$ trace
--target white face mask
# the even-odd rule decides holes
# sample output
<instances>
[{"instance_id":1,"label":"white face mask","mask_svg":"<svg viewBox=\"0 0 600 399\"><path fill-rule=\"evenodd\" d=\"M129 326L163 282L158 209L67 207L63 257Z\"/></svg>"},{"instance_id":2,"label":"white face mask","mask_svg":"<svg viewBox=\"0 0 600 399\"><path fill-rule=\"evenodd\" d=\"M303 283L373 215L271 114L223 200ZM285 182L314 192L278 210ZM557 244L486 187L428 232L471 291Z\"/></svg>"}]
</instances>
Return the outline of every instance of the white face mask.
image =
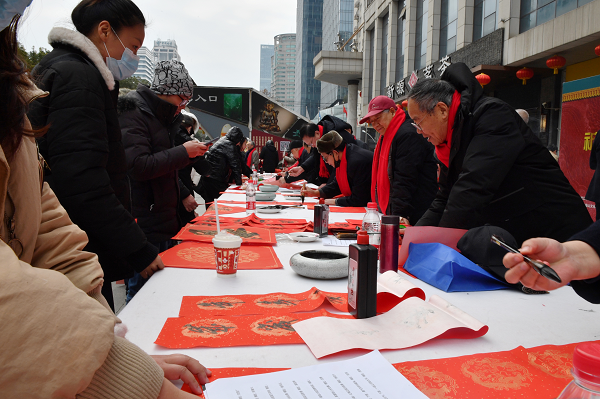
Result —
<instances>
[{"instance_id":1,"label":"white face mask","mask_svg":"<svg viewBox=\"0 0 600 399\"><path fill-rule=\"evenodd\" d=\"M108 56L106 60L107 66L113 75L114 79L118 81L125 79L132 76L138 69L139 57L134 54L129 48L125 47L119 37L113 29L113 31L125 49L119 61L111 57L109 53L105 43L104 43Z\"/></svg>"}]
</instances>

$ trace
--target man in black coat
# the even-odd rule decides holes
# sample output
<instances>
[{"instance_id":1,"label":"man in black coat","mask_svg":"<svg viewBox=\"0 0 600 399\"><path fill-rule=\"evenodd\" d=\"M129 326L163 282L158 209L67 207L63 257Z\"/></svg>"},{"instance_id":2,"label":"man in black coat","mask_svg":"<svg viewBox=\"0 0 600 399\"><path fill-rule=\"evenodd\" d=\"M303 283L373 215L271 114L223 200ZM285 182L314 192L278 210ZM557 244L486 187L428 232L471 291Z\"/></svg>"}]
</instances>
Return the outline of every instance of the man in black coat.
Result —
<instances>
[{"instance_id":1,"label":"man in black coat","mask_svg":"<svg viewBox=\"0 0 600 399\"><path fill-rule=\"evenodd\" d=\"M300 140L293 140L290 144L289 148L292 156L296 159L296 163L290 167L292 168L302 164L311 156L311 150L316 151L304 143ZM278 179L277 184L281 186L300 180L306 180L307 182L319 185L318 171L316 169L312 169L303 172L294 178L287 173Z\"/></svg>"},{"instance_id":2,"label":"man in black coat","mask_svg":"<svg viewBox=\"0 0 600 399\"><path fill-rule=\"evenodd\" d=\"M387 215L399 215L404 223L415 224L429 207L434 198L437 191L437 167L433 154L433 146L417 133L410 117L387 96L377 96L371 100L367 114L361 119L361 123L368 121L380 135L373 160L373 172L377 179L372 178L371 201L377 202L379 211Z\"/></svg>"},{"instance_id":3,"label":"man in black coat","mask_svg":"<svg viewBox=\"0 0 600 399\"><path fill-rule=\"evenodd\" d=\"M371 198L371 175L373 159L373 153L354 144L346 144L341 136L336 131L330 131L321 137L316 143L318 152L328 164L336 168L335 179L317 190L306 189L302 191L308 196L316 196L326 199L325 203L329 205L346 206L366 206ZM340 198L334 198L341 194Z\"/></svg>"},{"instance_id":4,"label":"man in black coat","mask_svg":"<svg viewBox=\"0 0 600 399\"><path fill-rule=\"evenodd\" d=\"M194 141L189 141L174 147L174 141L180 127L181 117L180 113L192 96L193 82L182 63L172 60L159 62L155 70L155 78L150 88L142 85L119 100L119 120L132 189L132 210L138 224L151 242L163 251L176 244L171 238L183 227L177 212L180 201L189 212L197 206L192 193L179 181L178 170L186 167L204 154L207 148L204 144ZM128 282L127 301L131 299L144 284L146 280L136 273Z\"/></svg>"},{"instance_id":5,"label":"man in black coat","mask_svg":"<svg viewBox=\"0 0 600 399\"><path fill-rule=\"evenodd\" d=\"M229 186L231 180L233 180L237 186L242 184L242 167L243 161L241 149L246 139L240 127L234 126L210 148L205 157L210 165L206 172L203 174L199 183L195 190L208 203L219 197L221 192L225 191Z\"/></svg>"},{"instance_id":6,"label":"man in black coat","mask_svg":"<svg viewBox=\"0 0 600 399\"><path fill-rule=\"evenodd\" d=\"M591 169L594 170L593 176L588 187L585 197L587 200L595 202L596 210L596 221L600 220L600 170L598 170L598 161L600 158L600 137L599 132L597 132L593 142L592 147L590 154L589 163Z\"/></svg>"},{"instance_id":7,"label":"man in black coat","mask_svg":"<svg viewBox=\"0 0 600 399\"><path fill-rule=\"evenodd\" d=\"M488 224L500 227L511 233L519 244L530 237L549 237L563 241L593 223L585 206L560 169L558 164L511 106L498 99L483 96L483 90L467 66L457 62L446 69L441 80L429 79L418 82L409 93L408 109L420 133L436 146L436 154L440 163L440 189L430 208L417 224L467 229Z\"/></svg>"},{"instance_id":8,"label":"man in black coat","mask_svg":"<svg viewBox=\"0 0 600 399\"><path fill-rule=\"evenodd\" d=\"M262 149L259 157L262 161L262 168L264 172L269 173L274 173L278 165L279 161L279 154L272 140L268 140L265 145Z\"/></svg>"}]
</instances>

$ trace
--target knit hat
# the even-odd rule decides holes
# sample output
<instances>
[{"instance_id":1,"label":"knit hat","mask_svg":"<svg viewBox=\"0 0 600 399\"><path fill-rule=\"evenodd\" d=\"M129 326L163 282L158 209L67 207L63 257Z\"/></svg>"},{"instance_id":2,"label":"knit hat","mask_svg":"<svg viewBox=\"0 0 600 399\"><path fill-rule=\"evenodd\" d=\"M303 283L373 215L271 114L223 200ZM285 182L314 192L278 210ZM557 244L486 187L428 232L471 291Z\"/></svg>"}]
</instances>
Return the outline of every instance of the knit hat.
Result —
<instances>
[{"instance_id":1,"label":"knit hat","mask_svg":"<svg viewBox=\"0 0 600 399\"><path fill-rule=\"evenodd\" d=\"M292 141L291 141L288 148L290 151L297 148L302 148L303 146L303 142L300 140L294 140Z\"/></svg>"},{"instance_id":2,"label":"knit hat","mask_svg":"<svg viewBox=\"0 0 600 399\"><path fill-rule=\"evenodd\" d=\"M194 83L183 63L175 60L171 60L169 61L161 61L156 65L154 78L150 89L157 94L166 95L181 95L192 98Z\"/></svg>"},{"instance_id":3,"label":"knit hat","mask_svg":"<svg viewBox=\"0 0 600 399\"><path fill-rule=\"evenodd\" d=\"M329 153L337 148L344 142L342 137L335 131L330 131L322 136L316 143L317 149L320 153Z\"/></svg>"}]
</instances>

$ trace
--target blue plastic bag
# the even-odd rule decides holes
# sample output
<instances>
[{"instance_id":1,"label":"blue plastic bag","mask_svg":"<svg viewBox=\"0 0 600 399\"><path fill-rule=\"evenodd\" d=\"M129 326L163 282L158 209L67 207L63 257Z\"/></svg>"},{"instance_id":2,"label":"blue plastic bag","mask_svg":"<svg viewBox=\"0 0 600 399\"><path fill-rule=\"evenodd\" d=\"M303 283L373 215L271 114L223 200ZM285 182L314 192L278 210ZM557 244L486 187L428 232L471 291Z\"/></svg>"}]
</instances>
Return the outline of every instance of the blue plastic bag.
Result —
<instances>
[{"instance_id":1,"label":"blue plastic bag","mask_svg":"<svg viewBox=\"0 0 600 399\"><path fill-rule=\"evenodd\" d=\"M446 292L486 291L511 288L506 283L498 279L453 249L438 243L431 243L415 244L411 243L409 247L409 256L403 268L421 280L433 286Z\"/></svg>"}]
</instances>

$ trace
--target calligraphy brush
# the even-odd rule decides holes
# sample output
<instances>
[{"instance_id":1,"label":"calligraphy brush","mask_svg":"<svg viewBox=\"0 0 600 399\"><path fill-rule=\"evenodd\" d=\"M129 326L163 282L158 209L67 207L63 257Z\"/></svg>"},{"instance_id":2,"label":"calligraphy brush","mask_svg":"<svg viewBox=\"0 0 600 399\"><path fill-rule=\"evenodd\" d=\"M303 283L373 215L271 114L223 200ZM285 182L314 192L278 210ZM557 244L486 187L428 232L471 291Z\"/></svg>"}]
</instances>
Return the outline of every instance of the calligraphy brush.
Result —
<instances>
[{"instance_id":1,"label":"calligraphy brush","mask_svg":"<svg viewBox=\"0 0 600 399\"><path fill-rule=\"evenodd\" d=\"M304 200L305 198L304 193L303 193L306 188L306 183L304 183L301 191L301 202L302 206L304 204Z\"/></svg>"}]
</instances>

